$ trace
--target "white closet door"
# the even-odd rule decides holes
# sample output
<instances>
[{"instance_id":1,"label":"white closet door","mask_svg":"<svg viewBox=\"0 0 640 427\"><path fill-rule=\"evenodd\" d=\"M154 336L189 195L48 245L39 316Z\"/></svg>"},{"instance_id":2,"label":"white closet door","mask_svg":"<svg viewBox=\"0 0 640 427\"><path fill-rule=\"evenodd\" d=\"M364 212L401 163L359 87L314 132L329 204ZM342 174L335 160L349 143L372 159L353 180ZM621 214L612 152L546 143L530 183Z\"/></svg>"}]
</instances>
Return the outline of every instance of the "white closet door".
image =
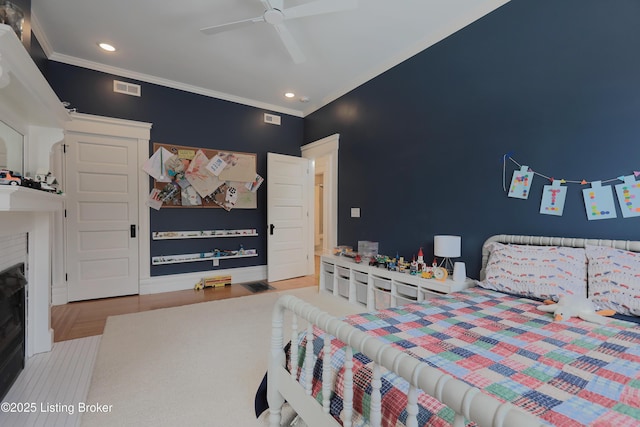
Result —
<instances>
[{"instance_id":1,"label":"white closet door","mask_svg":"<svg viewBox=\"0 0 640 427\"><path fill-rule=\"evenodd\" d=\"M308 159L272 153L267 153L267 198L268 244L267 255L268 281L272 282L312 274L309 270L309 261L312 256L313 228L312 200L313 196L313 174L311 170L311 163Z\"/></svg>"},{"instance_id":2,"label":"white closet door","mask_svg":"<svg viewBox=\"0 0 640 427\"><path fill-rule=\"evenodd\" d=\"M73 301L134 294L139 293L138 238L138 166L137 140L123 137L68 132L66 140L65 175L66 211L66 253L68 300Z\"/></svg>"}]
</instances>

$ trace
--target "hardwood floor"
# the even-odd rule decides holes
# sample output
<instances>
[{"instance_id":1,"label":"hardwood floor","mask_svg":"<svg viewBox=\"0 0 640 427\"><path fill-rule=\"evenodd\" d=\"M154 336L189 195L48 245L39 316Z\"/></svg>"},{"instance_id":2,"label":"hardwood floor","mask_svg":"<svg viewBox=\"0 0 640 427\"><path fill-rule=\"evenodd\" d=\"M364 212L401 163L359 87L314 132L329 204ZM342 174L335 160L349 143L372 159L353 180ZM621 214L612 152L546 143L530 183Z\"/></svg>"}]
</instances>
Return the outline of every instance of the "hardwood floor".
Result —
<instances>
[{"instance_id":1,"label":"hardwood floor","mask_svg":"<svg viewBox=\"0 0 640 427\"><path fill-rule=\"evenodd\" d=\"M199 291L193 290L187 290L154 294L119 297L69 303L64 305L53 306L51 310L51 324L54 331L54 342L57 342L102 334L108 316L118 315L216 300L252 295L251 291L239 284L235 284L218 288L208 288ZM292 279L268 283L276 289L264 292L272 292L318 285L318 257L316 257L316 274Z\"/></svg>"}]
</instances>

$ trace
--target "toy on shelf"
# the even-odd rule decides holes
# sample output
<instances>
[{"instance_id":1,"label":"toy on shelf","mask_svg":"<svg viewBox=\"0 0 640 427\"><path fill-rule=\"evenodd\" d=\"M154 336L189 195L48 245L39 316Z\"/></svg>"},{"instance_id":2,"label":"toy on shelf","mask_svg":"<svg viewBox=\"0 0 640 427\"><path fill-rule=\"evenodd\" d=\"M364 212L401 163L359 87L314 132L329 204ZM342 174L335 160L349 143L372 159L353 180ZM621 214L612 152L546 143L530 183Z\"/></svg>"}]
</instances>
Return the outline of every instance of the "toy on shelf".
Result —
<instances>
[{"instance_id":1,"label":"toy on shelf","mask_svg":"<svg viewBox=\"0 0 640 427\"><path fill-rule=\"evenodd\" d=\"M18 186L22 185L22 177L20 174L7 169L2 169L0 172L0 185L7 185Z\"/></svg>"},{"instance_id":2,"label":"toy on shelf","mask_svg":"<svg viewBox=\"0 0 640 427\"><path fill-rule=\"evenodd\" d=\"M586 298L578 296L561 296L557 303L549 300L544 301L545 305L541 305L536 308L539 310L545 312L553 313L555 321L565 321L572 317L578 317L583 320L599 324L605 324L607 319L603 316L612 316L616 312L613 310L596 310L592 302Z\"/></svg>"},{"instance_id":3,"label":"toy on shelf","mask_svg":"<svg viewBox=\"0 0 640 427\"><path fill-rule=\"evenodd\" d=\"M344 256L355 257L355 255L351 246L347 246L343 245L342 246L338 246L334 248L334 255L339 256Z\"/></svg>"}]
</instances>

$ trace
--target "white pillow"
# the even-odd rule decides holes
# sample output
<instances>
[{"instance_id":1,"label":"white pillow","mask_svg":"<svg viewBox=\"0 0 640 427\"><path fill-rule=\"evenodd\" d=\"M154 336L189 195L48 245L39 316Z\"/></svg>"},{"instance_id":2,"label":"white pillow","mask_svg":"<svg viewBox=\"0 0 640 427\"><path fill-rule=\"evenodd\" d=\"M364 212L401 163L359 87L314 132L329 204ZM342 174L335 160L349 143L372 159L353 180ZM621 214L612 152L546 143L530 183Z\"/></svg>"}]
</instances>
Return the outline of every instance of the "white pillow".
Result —
<instances>
[{"instance_id":1,"label":"white pillow","mask_svg":"<svg viewBox=\"0 0 640 427\"><path fill-rule=\"evenodd\" d=\"M602 309L612 309L619 313L624 314L640 316L640 253L633 252L607 247L590 245L585 248L588 259L588 295L595 305Z\"/></svg>"},{"instance_id":2,"label":"white pillow","mask_svg":"<svg viewBox=\"0 0 640 427\"><path fill-rule=\"evenodd\" d=\"M524 296L557 301L560 296L578 295L587 297L587 260L584 248L577 248L549 246L508 245L496 242L488 243L487 249L491 251L485 271L485 279L479 283L482 287L503 292Z\"/></svg>"}]
</instances>

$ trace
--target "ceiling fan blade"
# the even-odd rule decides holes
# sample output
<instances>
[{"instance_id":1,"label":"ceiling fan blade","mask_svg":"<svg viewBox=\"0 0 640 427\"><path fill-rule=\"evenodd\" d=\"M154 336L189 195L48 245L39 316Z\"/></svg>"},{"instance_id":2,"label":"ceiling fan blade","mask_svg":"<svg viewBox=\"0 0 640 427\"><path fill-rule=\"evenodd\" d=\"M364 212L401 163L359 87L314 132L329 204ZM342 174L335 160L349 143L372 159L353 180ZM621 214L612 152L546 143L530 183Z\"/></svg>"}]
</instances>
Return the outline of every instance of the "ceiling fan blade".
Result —
<instances>
[{"instance_id":1,"label":"ceiling fan blade","mask_svg":"<svg viewBox=\"0 0 640 427\"><path fill-rule=\"evenodd\" d=\"M306 59L300 48L295 40L287 28L283 24L274 25L285 47L289 53L295 64L299 64L305 61Z\"/></svg>"},{"instance_id":2,"label":"ceiling fan blade","mask_svg":"<svg viewBox=\"0 0 640 427\"><path fill-rule=\"evenodd\" d=\"M260 0L266 10L273 9L283 10L283 0Z\"/></svg>"},{"instance_id":3,"label":"ceiling fan blade","mask_svg":"<svg viewBox=\"0 0 640 427\"><path fill-rule=\"evenodd\" d=\"M243 20L228 23L206 27L199 30L206 35L211 35L227 31L246 26L259 22L263 22L265 17L261 16L259 17L251 18Z\"/></svg>"},{"instance_id":4,"label":"ceiling fan blade","mask_svg":"<svg viewBox=\"0 0 640 427\"><path fill-rule=\"evenodd\" d=\"M329 13L341 11L356 9L358 5L358 0L317 0L312 2L289 8L282 10L285 20Z\"/></svg>"}]
</instances>

